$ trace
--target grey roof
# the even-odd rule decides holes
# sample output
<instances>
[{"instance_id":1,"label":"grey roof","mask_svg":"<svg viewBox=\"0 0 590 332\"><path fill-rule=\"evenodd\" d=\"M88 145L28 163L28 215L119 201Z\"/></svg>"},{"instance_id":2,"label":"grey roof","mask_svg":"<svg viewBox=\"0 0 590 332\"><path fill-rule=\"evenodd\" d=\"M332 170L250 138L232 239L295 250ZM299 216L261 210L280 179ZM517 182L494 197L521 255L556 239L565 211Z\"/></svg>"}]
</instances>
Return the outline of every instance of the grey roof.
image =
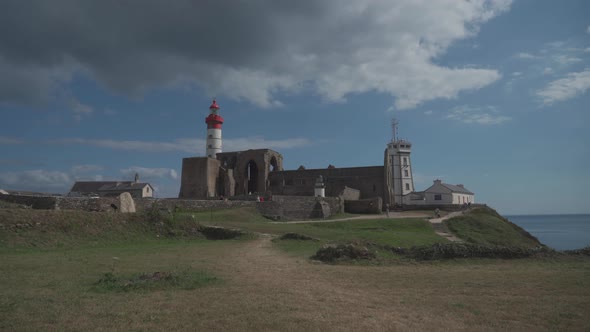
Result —
<instances>
[{"instance_id":1,"label":"grey roof","mask_svg":"<svg viewBox=\"0 0 590 332\"><path fill-rule=\"evenodd\" d=\"M469 194L473 195L474 193L470 191L463 187L455 185L443 183L440 184L453 192L463 193L465 194Z\"/></svg>"},{"instance_id":2,"label":"grey roof","mask_svg":"<svg viewBox=\"0 0 590 332\"><path fill-rule=\"evenodd\" d=\"M141 189L147 185L153 188L149 183L138 183L131 181L77 181L73 186L69 192L92 193L97 193L103 191L110 191L133 190L137 190Z\"/></svg>"}]
</instances>

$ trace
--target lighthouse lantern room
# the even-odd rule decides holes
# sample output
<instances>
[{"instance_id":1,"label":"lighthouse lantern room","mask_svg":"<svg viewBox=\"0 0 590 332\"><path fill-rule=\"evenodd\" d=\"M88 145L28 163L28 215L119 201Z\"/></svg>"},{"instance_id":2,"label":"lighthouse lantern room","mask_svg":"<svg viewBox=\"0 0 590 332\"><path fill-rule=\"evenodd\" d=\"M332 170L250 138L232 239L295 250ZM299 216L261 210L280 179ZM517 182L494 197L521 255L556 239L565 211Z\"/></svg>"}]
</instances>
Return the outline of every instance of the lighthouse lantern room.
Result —
<instances>
[{"instance_id":1,"label":"lighthouse lantern room","mask_svg":"<svg viewBox=\"0 0 590 332\"><path fill-rule=\"evenodd\" d=\"M217 114L220 108L214 99L210 107L209 106L210 113L205 120L207 127L207 147L206 149L207 157L212 158L216 158L216 154L222 152L222 125L224 121L223 117Z\"/></svg>"}]
</instances>

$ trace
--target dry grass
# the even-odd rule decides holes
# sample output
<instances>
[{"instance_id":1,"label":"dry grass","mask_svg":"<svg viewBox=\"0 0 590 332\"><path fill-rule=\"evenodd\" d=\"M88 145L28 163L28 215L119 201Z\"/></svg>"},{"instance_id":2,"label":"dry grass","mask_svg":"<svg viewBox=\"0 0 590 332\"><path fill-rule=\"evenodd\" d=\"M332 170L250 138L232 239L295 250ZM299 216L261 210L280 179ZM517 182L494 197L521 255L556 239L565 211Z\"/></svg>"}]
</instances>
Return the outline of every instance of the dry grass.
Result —
<instances>
[{"instance_id":1,"label":"dry grass","mask_svg":"<svg viewBox=\"0 0 590 332\"><path fill-rule=\"evenodd\" d=\"M34 252L23 254L2 254L0 272L0 328L7 330L321 330L582 330L590 328L590 324L586 318L590 307L590 261L586 258L566 258L558 260L470 260L415 264L407 263L396 266L339 266L321 264L290 256L272 246L268 236L252 241L169 243L158 245L130 245L118 248L93 248L68 251ZM147 271L164 271L176 268L189 268L205 271L221 278L225 282L193 290L168 290L145 293L117 293L99 294L87 290L102 273L110 271L125 274Z\"/></svg>"}]
</instances>

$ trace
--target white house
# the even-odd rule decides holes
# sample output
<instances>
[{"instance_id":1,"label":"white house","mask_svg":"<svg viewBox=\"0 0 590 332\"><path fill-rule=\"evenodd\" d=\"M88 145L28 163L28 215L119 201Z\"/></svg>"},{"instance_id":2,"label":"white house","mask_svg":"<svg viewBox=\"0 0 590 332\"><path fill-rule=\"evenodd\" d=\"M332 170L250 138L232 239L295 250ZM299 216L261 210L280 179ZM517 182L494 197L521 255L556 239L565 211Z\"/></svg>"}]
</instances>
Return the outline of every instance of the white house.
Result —
<instances>
[{"instance_id":1,"label":"white house","mask_svg":"<svg viewBox=\"0 0 590 332\"><path fill-rule=\"evenodd\" d=\"M425 199L425 204L429 205L442 204L460 204L475 203L474 193L465 188L462 184L455 185L443 183L441 180L434 180L433 185L424 191Z\"/></svg>"}]
</instances>

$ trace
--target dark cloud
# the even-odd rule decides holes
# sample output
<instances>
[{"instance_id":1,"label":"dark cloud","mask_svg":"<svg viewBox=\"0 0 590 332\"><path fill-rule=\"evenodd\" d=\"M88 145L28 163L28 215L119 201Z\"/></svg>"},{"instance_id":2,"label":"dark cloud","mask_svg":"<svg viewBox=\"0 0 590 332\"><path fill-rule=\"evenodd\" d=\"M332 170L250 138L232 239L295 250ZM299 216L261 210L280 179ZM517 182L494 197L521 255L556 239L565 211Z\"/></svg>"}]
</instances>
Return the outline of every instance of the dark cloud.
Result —
<instances>
[{"instance_id":1,"label":"dark cloud","mask_svg":"<svg viewBox=\"0 0 590 332\"><path fill-rule=\"evenodd\" d=\"M327 99L338 100L350 93L374 90L390 93L399 99L398 107L410 107L429 99L455 96L459 91L485 86L500 77L494 70L474 69L454 70L435 66L430 60L443 51L455 40L470 36L479 24L508 8L509 1L440 2L423 4L408 0L392 1L247 1L212 0L208 1L83 1L75 0L9 1L0 2L0 102L22 102L41 101L69 82L74 73L82 73L115 91L131 95L141 93L150 88L172 84L196 84L211 93L246 99L261 106L277 105L275 93L282 90L297 90L302 82L310 82ZM440 84L441 78L446 79L444 90Z\"/></svg>"}]
</instances>

